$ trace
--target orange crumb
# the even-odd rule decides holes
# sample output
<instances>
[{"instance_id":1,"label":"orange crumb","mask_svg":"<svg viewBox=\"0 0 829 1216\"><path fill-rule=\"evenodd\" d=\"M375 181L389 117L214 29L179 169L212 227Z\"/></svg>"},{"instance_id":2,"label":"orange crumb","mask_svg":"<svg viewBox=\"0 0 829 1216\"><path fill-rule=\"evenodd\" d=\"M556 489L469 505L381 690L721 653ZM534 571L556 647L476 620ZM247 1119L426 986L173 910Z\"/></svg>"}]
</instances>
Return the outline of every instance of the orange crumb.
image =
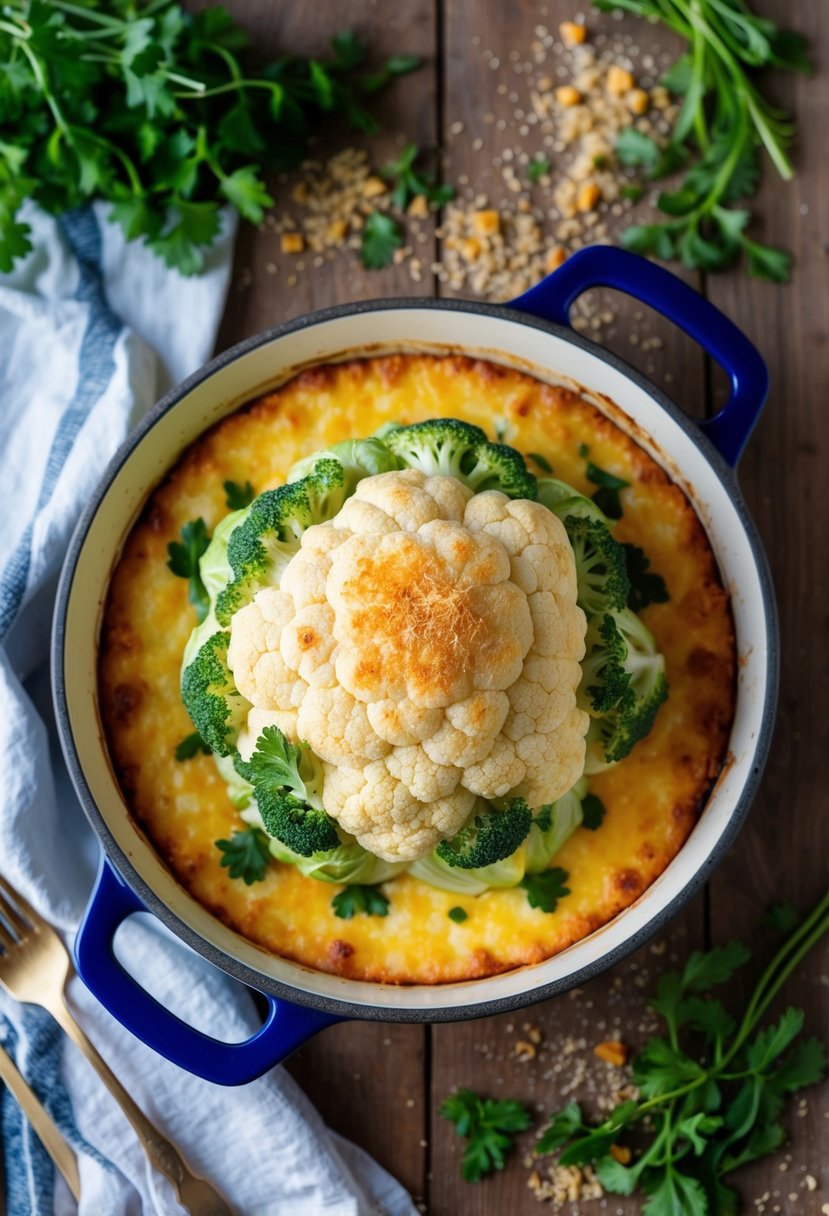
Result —
<instances>
[{"instance_id":1,"label":"orange crumb","mask_svg":"<svg viewBox=\"0 0 829 1216\"><path fill-rule=\"evenodd\" d=\"M628 1056L628 1049L626 1045L620 1041L616 1040L609 1040L598 1044L593 1050L595 1055L601 1060L616 1067L621 1067L626 1063Z\"/></svg>"}]
</instances>

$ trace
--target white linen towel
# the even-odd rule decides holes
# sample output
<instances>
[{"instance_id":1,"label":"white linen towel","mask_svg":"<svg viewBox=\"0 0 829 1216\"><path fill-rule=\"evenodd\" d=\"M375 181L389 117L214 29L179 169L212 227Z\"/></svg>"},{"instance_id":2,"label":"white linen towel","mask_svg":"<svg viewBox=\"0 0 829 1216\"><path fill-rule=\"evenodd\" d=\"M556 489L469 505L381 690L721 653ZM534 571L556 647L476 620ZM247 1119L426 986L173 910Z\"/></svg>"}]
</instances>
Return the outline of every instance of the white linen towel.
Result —
<instances>
[{"instance_id":1,"label":"white linen towel","mask_svg":"<svg viewBox=\"0 0 829 1216\"><path fill-rule=\"evenodd\" d=\"M229 212L203 275L188 280L169 270L143 246L127 244L100 207L52 219L29 209L36 247L12 274L0 277L0 488L3 503L0 542L0 865L5 876L71 941L93 881L99 846L70 787L56 741L46 660L55 583L75 521L119 442L161 394L204 362L211 352L224 304L232 259L235 217ZM211 1180L243 1216L417 1216L409 1195L362 1150L331 1133L283 1068L237 1090L208 1084L169 1064L126 1032L76 980L71 993L74 1008L93 1041L154 1123L178 1145L191 1167ZM0 992L0 1038L78 1153L83 1194L78 1208L12 1098L2 1093L2 1128L9 1215L178 1216L182 1212L167 1181L150 1169L131 1129L95 1073L44 1012L17 1004ZM129 921L119 933L119 954L152 993L201 1030L228 1040L245 1038L260 1024L248 992L178 942L151 917Z\"/></svg>"}]
</instances>

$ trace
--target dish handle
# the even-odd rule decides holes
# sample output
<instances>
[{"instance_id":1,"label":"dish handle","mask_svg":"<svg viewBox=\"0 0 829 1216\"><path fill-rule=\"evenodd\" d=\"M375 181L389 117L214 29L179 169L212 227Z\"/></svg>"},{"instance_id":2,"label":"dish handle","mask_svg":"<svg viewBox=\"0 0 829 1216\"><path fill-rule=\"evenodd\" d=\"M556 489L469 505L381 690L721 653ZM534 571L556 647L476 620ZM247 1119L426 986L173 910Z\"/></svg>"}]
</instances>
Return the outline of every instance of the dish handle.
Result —
<instances>
[{"instance_id":1,"label":"dish handle","mask_svg":"<svg viewBox=\"0 0 829 1216\"><path fill-rule=\"evenodd\" d=\"M109 1012L139 1039L176 1065L206 1080L222 1085L239 1085L254 1080L275 1065L321 1029L342 1019L263 994L269 1008L263 1027L242 1043L227 1043L200 1032L176 1016L145 991L117 960L112 943L119 925L132 914L148 910L103 856L94 889L75 941L76 967L82 980Z\"/></svg>"},{"instance_id":2,"label":"dish handle","mask_svg":"<svg viewBox=\"0 0 829 1216\"><path fill-rule=\"evenodd\" d=\"M731 468L736 465L765 403L769 385L768 370L758 351L740 330L711 303L671 272L634 253L612 247L597 245L576 252L557 270L511 303L512 308L569 327L569 311L576 299L586 290L601 286L616 289L652 307L677 325L696 341L716 360L729 376L731 389L727 402L715 416L696 423Z\"/></svg>"}]
</instances>

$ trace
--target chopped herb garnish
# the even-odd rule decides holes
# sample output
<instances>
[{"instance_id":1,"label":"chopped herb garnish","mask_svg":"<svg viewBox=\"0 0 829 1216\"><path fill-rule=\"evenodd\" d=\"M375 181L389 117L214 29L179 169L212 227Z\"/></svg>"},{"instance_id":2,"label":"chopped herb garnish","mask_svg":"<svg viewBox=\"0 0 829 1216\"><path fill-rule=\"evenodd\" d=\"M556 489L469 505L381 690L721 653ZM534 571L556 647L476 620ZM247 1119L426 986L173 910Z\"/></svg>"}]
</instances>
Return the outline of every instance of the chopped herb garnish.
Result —
<instances>
[{"instance_id":1,"label":"chopped herb garnish","mask_svg":"<svg viewBox=\"0 0 829 1216\"><path fill-rule=\"evenodd\" d=\"M558 866L536 874L526 874L520 884L526 891L530 906L547 913L554 912L560 900L570 894L570 890L566 885L569 876L568 872Z\"/></svg>"},{"instance_id":2,"label":"chopped herb garnish","mask_svg":"<svg viewBox=\"0 0 829 1216\"><path fill-rule=\"evenodd\" d=\"M249 828L245 830L234 832L230 840L216 840L216 846L223 855L220 862L220 866L228 868L231 878L240 878L248 885L263 880L266 874L270 855L267 835L258 828Z\"/></svg>"},{"instance_id":3,"label":"chopped herb garnish","mask_svg":"<svg viewBox=\"0 0 829 1216\"><path fill-rule=\"evenodd\" d=\"M355 884L346 887L332 898L331 903L335 916L344 919L349 919L358 914L383 917L387 916L389 909L389 900L380 890L378 885L365 885Z\"/></svg>"},{"instance_id":4,"label":"chopped herb garnish","mask_svg":"<svg viewBox=\"0 0 829 1216\"><path fill-rule=\"evenodd\" d=\"M538 182L541 178L550 174L552 167L550 160L545 156L537 153L527 165L527 176L531 182Z\"/></svg>"},{"instance_id":5,"label":"chopped herb garnish","mask_svg":"<svg viewBox=\"0 0 829 1216\"><path fill-rule=\"evenodd\" d=\"M211 755L211 749L204 741L197 730L182 739L176 747L174 755L177 761L184 761L193 758L200 753Z\"/></svg>"},{"instance_id":6,"label":"chopped herb garnish","mask_svg":"<svg viewBox=\"0 0 829 1216\"><path fill-rule=\"evenodd\" d=\"M551 475L553 472L553 467L548 459L541 454L533 452L528 453L529 458L545 472Z\"/></svg>"},{"instance_id":7,"label":"chopped herb garnish","mask_svg":"<svg viewBox=\"0 0 829 1216\"><path fill-rule=\"evenodd\" d=\"M401 211L405 210L412 198L416 196L423 196L432 204L439 206L451 201L455 194L454 188L450 185L436 182L433 175L428 175L415 171L414 165L419 155L418 146L414 143L408 143L398 159L387 164L381 171L383 176L393 183L390 198L393 205Z\"/></svg>"},{"instance_id":8,"label":"chopped herb garnish","mask_svg":"<svg viewBox=\"0 0 829 1216\"><path fill-rule=\"evenodd\" d=\"M361 242L361 259L365 268L378 269L386 267L392 262L395 251L402 246L403 241L399 224L391 217L375 208L368 217L364 225Z\"/></svg>"},{"instance_id":9,"label":"chopped herb garnish","mask_svg":"<svg viewBox=\"0 0 829 1216\"><path fill-rule=\"evenodd\" d=\"M586 478L599 488L592 496L593 500L609 519L617 520L622 517L623 511L620 496L620 491L628 486L629 482L595 465L592 461L587 461Z\"/></svg>"},{"instance_id":10,"label":"chopped herb garnish","mask_svg":"<svg viewBox=\"0 0 829 1216\"><path fill-rule=\"evenodd\" d=\"M583 815L582 826L588 830L595 831L601 826L606 813L606 809L601 799L596 794L588 793L582 800L582 811Z\"/></svg>"},{"instance_id":11,"label":"chopped herb garnish","mask_svg":"<svg viewBox=\"0 0 829 1216\"><path fill-rule=\"evenodd\" d=\"M589 455L589 446L583 442L579 444L577 451L580 457L584 459Z\"/></svg>"},{"instance_id":12,"label":"chopped herb garnish","mask_svg":"<svg viewBox=\"0 0 829 1216\"><path fill-rule=\"evenodd\" d=\"M448 917L453 921L458 924L465 922L468 918L468 914L461 906L455 906L449 910Z\"/></svg>"},{"instance_id":13,"label":"chopped herb garnish","mask_svg":"<svg viewBox=\"0 0 829 1216\"><path fill-rule=\"evenodd\" d=\"M636 614L652 603L667 603L670 598L665 582L661 575L650 570L650 560L641 547L628 543L623 543L630 587L627 604Z\"/></svg>"},{"instance_id":14,"label":"chopped herb garnish","mask_svg":"<svg viewBox=\"0 0 829 1216\"><path fill-rule=\"evenodd\" d=\"M796 927L801 918L800 913L790 902L781 902L771 905L766 914L764 924L778 933L789 933Z\"/></svg>"},{"instance_id":15,"label":"chopped herb garnish","mask_svg":"<svg viewBox=\"0 0 829 1216\"><path fill-rule=\"evenodd\" d=\"M198 620L203 621L209 610L209 598L201 578L199 568L199 560L207 548L210 540L205 521L200 517L185 524L181 529L181 541L173 541L168 544L168 568L177 576L188 580L188 596L190 603L194 605Z\"/></svg>"},{"instance_id":16,"label":"chopped herb garnish","mask_svg":"<svg viewBox=\"0 0 829 1216\"><path fill-rule=\"evenodd\" d=\"M463 1088L445 1099L440 1107L440 1115L454 1124L458 1134L467 1140L463 1155L461 1171L464 1180L475 1183L491 1171L503 1169L507 1152L512 1146L514 1135L530 1126L532 1117L529 1111L519 1102L512 1100L497 1101L489 1098L482 1098L469 1089Z\"/></svg>"},{"instance_id":17,"label":"chopped herb garnish","mask_svg":"<svg viewBox=\"0 0 829 1216\"><path fill-rule=\"evenodd\" d=\"M233 511L245 508L251 503L256 495L253 486L249 480L242 484L228 480L223 483L226 499L226 504L229 510Z\"/></svg>"}]
</instances>

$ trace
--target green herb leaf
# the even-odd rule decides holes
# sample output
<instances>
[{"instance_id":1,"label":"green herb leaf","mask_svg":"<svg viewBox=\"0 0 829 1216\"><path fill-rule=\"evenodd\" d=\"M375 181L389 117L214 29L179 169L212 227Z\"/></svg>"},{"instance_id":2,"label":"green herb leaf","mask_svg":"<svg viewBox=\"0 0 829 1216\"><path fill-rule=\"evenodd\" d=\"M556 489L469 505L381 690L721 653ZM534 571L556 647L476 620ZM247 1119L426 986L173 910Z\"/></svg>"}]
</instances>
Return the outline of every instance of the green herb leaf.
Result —
<instances>
[{"instance_id":1,"label":"green herb leaf","mask_svg":"<svg viewBox=\"0 0 829 1216\"><path fill-rule=\"evenodd\" d=\"M205 521L200 517L183 525L181 532L181 540L168 543L168 568L177 576L188 580L188 596L190 603L194 605L199 622L205 618L209 610L209 598L201 578L199 568L199 560L207 548L210 540Z\"/></svg>"},{"instance_id":2,"label":"green herb leaf","mask_svg":"<svg viewBox=\"0 0 829 1216\"><path fill-rule=\"evenodd\" d=\"M537 1142L534 1150L538 1155L550 1153L561 1147L568 1140L584 1127L580 1107L576 1102L572 1101L552 1117L549 1125Z\"/></svg>"},{"instance_id":3,"label":"green herb leaf","mask_svg":"<svg viewBox=\"0 0 829 1216\"><path fill-rule=\"evenodd\" d=\"M607 1156L598 1160L595 1172L604 1190L612 1193L624 1195L632 1195L636 1188L638 1175L634 1169L625 1166L618 1162L611 1156Z\"/></svg>"},{"instance_id":4,"label":"green herb leaf","mask_svg":"<svg viewBox=\"0 0 829 1216\"><path fill-rule=\"evenodd\" d=\"M601 826L607 810L600 798L596 794L588 793L582 800L582 811L583 815L582 826L591 831L595 831Z\"/></svg>"},{"instance_id":5,"label":"green herb leaf","mask_svg":"<svg viewBox=\"0 0 829 1216\"><path fill-rule=\"evenodd\" d=\"M216 846L223 855L220 862L220 866L228 868L231 878L241 878L248 886L265 878L270 857L267 835L258 828L248 828L247 830L234 832L230 840L216 840Z\"/></svg>"},{"instance_id":6,"label":"green herb leaf","mask_svg":"<svg viewBox=\"0 0 829 1216\"><path fill-rule=\"evenodd\" d=\"M549 475L552 475L553 471L553 467L547 458L541 454L533 452L528 453L529 458L533 460L536 465Z\"/></svg>"},{"instance_id":7,"label":"green herb leaf","mask_svg":"<svg viewBox=\"0 0 829 1216\"><path fill-rule=\"evenodd\" d=\"M529 162L526 170L528 179L533 182L537 182L543 177L549 175L552 169L552 165L548 157L542 154L536 154Z\"/></svg>"},{"instance_id":8,"label":"green herb leaf","mask_svg":"<svg viewBox=\"0 0 829 1216\"><path fill-rule=\"evenodd\" d=\"M650 569L650 560L641 547L630 543L623 543L625 554L627 571L630 583L630 588L627 604L636 614L652 603L664 603L669 601L669 595L663 577Z\"/></svg>"},{"instance_id":9,"label":"green herb leaf","mask_svg":"<svg viewBox=\"0 0 829 1216\"><path fill-rule=\"evenodd\" d=\"M760 1031L746 1049L746 1059L749 1067L759 1073L764 1072L790 1045L803 1028L804 1016L803 1011L788 1008L777 1023Z\"/></svg>"},{"instance_id":10,"label":"green herb leaf","mask_svg":"<svg viewBox=\"0 0 829 1216\"><path fill-rule=\"evenodd\" d=\"M259 176L256 166L248 165L239 168L229 175L221 179L219 188L226 199L235 206L242 216L255 224L261 223L264 217L264 208L273 205L274 198L269 194Z\"/></svg>"},{"instance_id":11,"label":"green herb leaf","mask_svg":"<svg viewBox=\"0 0 829 1216\"><path fill-rule=\"evenodd\" d=\"M696 951L691 954L682 973L682 986L685 991L701 992L724 983L732 976L737 969L747 963L751 957L751 952L742 942L734 941L721 947L715 947L705 953Z\"/></svg>"},{"instance_id":12,"label":"green herb leaf","mask_svg":"<svg viewBox=\"0 0 829 1216\"><path fill-rule=\"evenodd\" d=\"M461 906L455 906L449 910L448 917L457 924L463 924L468 918L468 914Z\"/></svg>"},{"instance_id":13,"label":"green herb leaf","mask_svg":"<svg viewBox=\"0 0 829 1216\"><path fill-rule=\"evenodd\" d=\"M817 1083L824 1077L827 1067L826 1051L822 1043L815 1037L799 1040L783 1063L773 1075L773 1083L775 1090L781 1093L791 1093Z\"/></svg>"},{"instance_id":14,"label":"green herb leaf","mask_svg":"<svg viewBox=\"0 0 829 1216\"><path fill-rule=\"evenodd\" d=\"M416 196L422 196L435 205L443 205L454 197L454 190L449 184L438 184L432 175L425 176L415 170L414 165L419 155L419 150L416 144L408 143L398 159L386 165L382 170L382 175L392 182L392 203L400 210L405 210L410 200Z\"/></svg>"},{"instance_id":15,"label":"green herb leaf","mask_svg":"<svg viewBox=\"0 0 829 1216\"><path fill-rule=\"evenodd\" d=\"M372 916L387 917L389 909L389 900L380 890L378 885L366 885L354 884L343 888L345 889L334 896L331 903L335 916L344 919L350 919L359 914Z\"/></svg>"},{"instance_id":16,"label":"green herb leaf","mask_svg":"<svg viewBox=\"0 0 829 1216\"><path fill-rule=\"evenodd\" d=\"M570 894L570 889L565 885L569 876L566 870L556 867L537 874L526 874L520 884L527 892L528 901L531 907L536 908L547 913L554 912L560 900Z\"/></svg>"},{"instance_id":17,"label":"green herb leaf","mask_svg":"<svg viewBox=\"0 0 829 1216\"><path fill-rule=\"evenodd\" d=\"M627 166L643 167L647 169L655 169L661 158L661 150L658 144L650 137L631 126L622 130L616 139L616 154L621 163Z\"/></svg>"},{"instance_id":18,"label":"green herb leaf","mask_svg":"<svg viewBox=\"0 0 829 1216\"><path fill-rule=\"evenodd\" d=\"M620 496L620 491L628 486L629 482L595 465L592 461L587 461L586 476L591 483L601 488L592 495L593 500L609 519L617 520L622 517L623 511Z\"/></svg>"},{"instance_id":19,"label":"green herb leaf","mask_svg":"<svg viewBox=\"0 0 829 1216\"><path fill-rule=\"evenodd\" d=\"M467 1139L462 1162L462 1177L468 1182L476 1182L490 1172L503 1169L506 1154L512 1146L514 1135L530 1127L532 1114L520 1103L512 1100L497 1101L481 1097L469 1089L461 1089L444 1100L439 1109L441 1116L454 1124L458 1134Z\"/></svg>"},{"instance_id":20,"label":"green herb leaf","mask_svg":"<svg viewBox=\"0 0 829 1216\"><path fill-rule=\"evenodd\" d=\"M788 282L790 277L792 260L791 255L781 250L753 242L746 239L743 244L748 256L748 272L751 276L771 282L780 283Z\"/></svg>"},{"instance_id":21,"label":"green herb leaf","mask_svg":"<svg viewBox=\"0 0 829 1216\"><path fill-rule=\"evenodd\" d=\"M207 755L211 755L211 749L204 741L197 730L182 739L176 747L174 755L177 761L184 761L193 758L200 753Z\"/></svg>"},{"instance_id":22,"label":"green herb leaf","mask_svg":"<svg viewBox=\"0 0 829 1216\"><path fill-rule=\"evenodd\" d=\"M233 511L245 508L251 503L256 495L253 486L249 480L242 484L227 479L223 484L226 500L226 504L229 510Z\"/></svg>"},{"instance_id":23,"label":"green herb leaf","mask_svg":"<svg viewBox=\"0 0 829 1216\"><path fill-rule=\"evenodd\" d=\"M368 216L363 229L361 244L361 257L364 267L371 269L379 269L389 265L392 261L395 250L402 246L402 234L396 221L386 214L376 209Z\"/></svg>"}]
</instances>

